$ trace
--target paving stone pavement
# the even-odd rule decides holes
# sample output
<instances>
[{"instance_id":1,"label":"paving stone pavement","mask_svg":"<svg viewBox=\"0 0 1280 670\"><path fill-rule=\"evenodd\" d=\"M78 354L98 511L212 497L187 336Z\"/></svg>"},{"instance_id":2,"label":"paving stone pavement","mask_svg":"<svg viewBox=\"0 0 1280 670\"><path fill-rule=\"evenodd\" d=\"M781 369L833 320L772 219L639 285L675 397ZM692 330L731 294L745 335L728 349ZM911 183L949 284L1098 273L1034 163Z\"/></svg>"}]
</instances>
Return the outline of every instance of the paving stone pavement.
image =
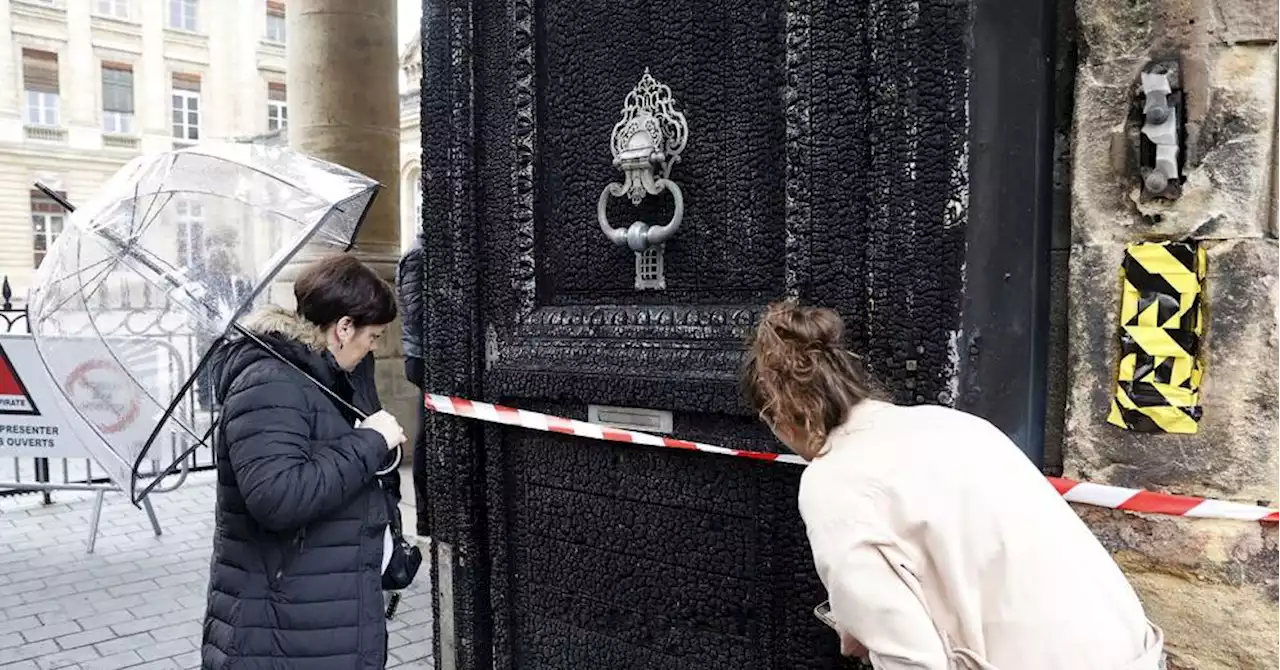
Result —
<instances>
[{"instance_id":1,"label":"paving stone pavement","mask_svg":"<svg viewBox=\"0 0 1280 670\"><path fill-rule=\"evenodd\" d=\"M85 553L93 494L77 492L54 492L54 505L42 506L39 494L0 498L0 670L170 670L200 667L199 649L212 541L214 495L213 472L193 473L177 491L152 496L163 534L155 538L143 511L132 507L123 494L108 494L94 555ZM432 642L429 571L425 564L414 585L405 593L395 618L389 622L390 669L422 669L434 667L430 659Z\"/></svg>"}]
</instances>

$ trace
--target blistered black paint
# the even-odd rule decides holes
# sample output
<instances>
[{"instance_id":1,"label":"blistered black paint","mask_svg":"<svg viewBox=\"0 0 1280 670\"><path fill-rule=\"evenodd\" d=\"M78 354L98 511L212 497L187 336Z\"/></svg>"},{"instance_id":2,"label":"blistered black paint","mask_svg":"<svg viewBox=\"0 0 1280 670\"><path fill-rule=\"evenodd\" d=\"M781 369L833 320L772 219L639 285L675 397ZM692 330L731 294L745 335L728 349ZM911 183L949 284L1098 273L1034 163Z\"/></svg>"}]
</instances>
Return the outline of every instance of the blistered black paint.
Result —
<instances>
[{"instance_id":1,"label":"blistered black paint","mask_svg":"<svg viewBox=\"0 0 1280 670\"><path fill-rule=\"evenodd\" d=\"M440 1L424 12L423 152L427 251L428 385L431 389L585 419L587 402L673 410L680 437L761 450L780 449L739 400L736 383L742 340L764 304L787 294L838 308L850 323L850 342L902 402L951 402L951 336L958 327L967 186L965 153L969 7L957 2L751 0L614 2L576 0ZM461 557L452 565L461 668L838 668L836 640L810 613L824 596L813 570L795 500L799 468L588 441L431 417L433 528ZM619 178L607 146L623 98L647 68L671 89L690 126L690 142L671 176L685 189L685 224L666 250L667 292L634 292L632 254L607 242L595 223L595 201L604 185ZM609 211L621 227L637 216L658 224L670 209L665 201L637 212L620 205Z\"/></svg>"}]
</instances>

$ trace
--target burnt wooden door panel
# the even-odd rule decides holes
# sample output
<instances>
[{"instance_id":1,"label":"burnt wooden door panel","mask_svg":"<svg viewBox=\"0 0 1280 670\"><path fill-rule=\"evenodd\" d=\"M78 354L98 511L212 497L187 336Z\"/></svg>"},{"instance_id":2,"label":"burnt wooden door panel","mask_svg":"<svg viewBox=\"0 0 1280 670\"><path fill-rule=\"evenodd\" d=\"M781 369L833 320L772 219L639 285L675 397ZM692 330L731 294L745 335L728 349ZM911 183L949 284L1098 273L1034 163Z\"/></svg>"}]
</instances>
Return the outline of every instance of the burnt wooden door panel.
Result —
<instances>
[{"instance_id":1,"label":"burnt wooden door panel","mask_svg":"<svg viewBox=\"0 0 1280 670\"><path fill-rule=\"evenodd\" d=\"M743 339L766 303L787 295L837 308L849 322L849 343L900 401L954 403L963 369L962 298L970 190L970 70L976 10L962 1L645 0L438 0L424 11L423 144L429 389L585 420L589 403L672 411L675 436L765 452L781 448L740 401L736 380ZM825 597L814 573L795 501L800 467L594 441L433 416L429 421L431 485L436 538L450 546L449 591L436 599L454 639L443 646L461 668L828 668L839 666L836 640L810 613ZM605 184L619 179L608 146L624 98L646 69L668 86L690 126L690 140L671 176L685 191L684 225L665 248L666 290L636 291L633 253L610 244L597 227L594 204ZM664 222L672 206L667 200L609 210L614 220Z\"/></svg>"}]
</instances>

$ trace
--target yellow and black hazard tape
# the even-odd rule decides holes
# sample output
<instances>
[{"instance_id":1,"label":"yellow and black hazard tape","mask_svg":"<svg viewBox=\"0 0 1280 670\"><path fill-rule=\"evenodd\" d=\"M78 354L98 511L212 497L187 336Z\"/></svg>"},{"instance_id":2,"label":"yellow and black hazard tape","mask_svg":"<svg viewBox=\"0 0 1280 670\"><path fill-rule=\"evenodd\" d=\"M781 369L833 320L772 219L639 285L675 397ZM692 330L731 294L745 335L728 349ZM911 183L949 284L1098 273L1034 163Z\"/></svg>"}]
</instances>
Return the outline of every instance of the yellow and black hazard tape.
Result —
<instances>
[{"instance_id":1,"label":"yellow and black hazard tape","mask_svg":"<svg viewBox=\"0 0 1280 670\"><path fill-rule=\"evenodd\" d=\"M1200 347L1204 324L1202 295L1206 264L1205 251L1195 242L1136 243L1127 248L1122 266L1122 291L1120 344L1121 348L1116 391L1108 420L1112 424L1135 432L1191 434L1197 431L1202 412L1199 393L1203 370Z\"/></svg>"}]
</instances>

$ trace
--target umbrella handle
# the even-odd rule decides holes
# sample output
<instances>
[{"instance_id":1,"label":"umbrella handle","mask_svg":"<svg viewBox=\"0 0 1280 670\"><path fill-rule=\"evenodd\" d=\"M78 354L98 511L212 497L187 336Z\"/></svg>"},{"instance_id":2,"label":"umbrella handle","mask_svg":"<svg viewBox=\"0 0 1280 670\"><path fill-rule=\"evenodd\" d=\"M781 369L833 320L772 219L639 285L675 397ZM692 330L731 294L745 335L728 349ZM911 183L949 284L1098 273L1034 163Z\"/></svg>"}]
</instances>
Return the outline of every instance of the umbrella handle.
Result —
<instances>
[{"instance_id":1,"label":"umbrella handle","mask_svg":"<svg viewBox=\"0 0 1280 670\"><path fill-rule=\"evenodd\" d=\"M394 451L394 457L393 461L390 465L376 471L376 475L385 475L398 469L403 459L403 446L397 446Z\"/></svg>"}]
</instances>

